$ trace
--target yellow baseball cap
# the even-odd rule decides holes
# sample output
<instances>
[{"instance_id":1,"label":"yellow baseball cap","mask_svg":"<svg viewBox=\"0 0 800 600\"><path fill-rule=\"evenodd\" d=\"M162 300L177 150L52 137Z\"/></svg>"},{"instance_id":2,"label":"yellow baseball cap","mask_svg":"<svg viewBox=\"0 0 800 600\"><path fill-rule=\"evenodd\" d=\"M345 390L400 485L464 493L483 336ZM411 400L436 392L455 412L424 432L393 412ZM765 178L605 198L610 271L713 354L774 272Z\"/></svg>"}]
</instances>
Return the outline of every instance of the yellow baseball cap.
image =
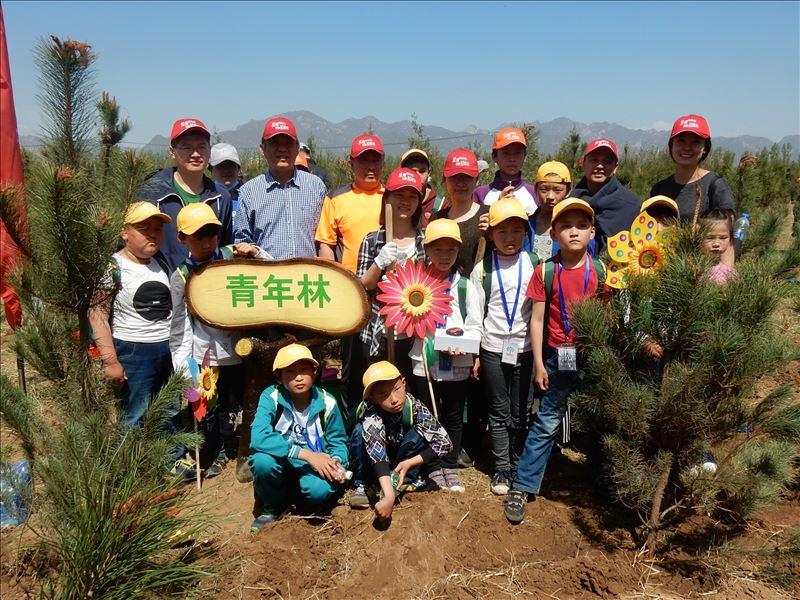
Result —
<instances>
[{"instance_id":1,"label":"yellow baseball cap","mask_svg":"<svg viewBox=\"0 0 800 600\"><path fill-rule=\"evenodd\" d=\"M285 368L299 361L306 361L311 362L316 369L320 364L314 358L309 348L305 346L296 343L285 346L278 351L273 362L273 371Z\"/></svg>"},{"instance_id":2,"label":"yellow baseball cap","mask_svg":"<svg viewBox=\"0 0 800 600\"><path fill-rule=\"evenodd\" d=\"M564 164L558 161L549 161L542 164L537 171L535 183L545 182L556 183L571 183L571 175L568 167Z\"/></svg>"},{"instance_id":3,"label":"yellow baseball cap","mask_svg":"<svg viewBox=\"0 0 800 600\"><path fill-rule=\"evenodd\" d=\"M124 224L134 224L142 222L152 217L157 217L165 223L168 223L172 221L171 217L163 213L152 203L145 201L138 201L131 204L126 211L124 218Z\"/></svg>"},{"instance_id":4,"label":"yellow baseball cap","mask_svg":"<svg viewBox=\"0 0 800 600\"><path fill-rule=\"evenodd\" d=\"M647 199L642 203L641 212L645 212L649 208L656 206L663 206L672 210L677 218L679 215L679 209L677 203L672 199L663 195L658 195Z\"/></svg>"},{"instance_id":5,"label":"yellow baseball cap","mask_svg":"<svg viewBox=\"0 0 800 600\"><path fill-rule=\"evenodd\" d=\"M560 215L571 210L578 210L588 215L593 221L595 214L589 203L584 200L577 198L568 198L558 203L557 203L553 209L551 220L554 223Z\"/></svg>"},{"instance_id":6,"label":"yellow baseball cap","mask_svg":"<svg viewBox=\"0 0 800 600\"><path fill-rule=\"evenodd\" d=\"M183 207L179 212L177 216L177 227L178 231L187 235L192 235L204 226L212 224L218 226L222 225L211 207L203 202L194 202Z\"/></svg>"},{"instance_id":7,"label":"yellow baseball cap","mask_svg":"<svg viewBox=\"0 0 800 600\"><path fill-rule=\"evenodd\" d=\"M364 374L362 380L364 387L364 392L363 397L368 399L372 386L376 383L384 381L392 381L401 377L399 370L391 363L387 361L380 361L370 365Z\"/></svg>"},{"instance_id":8,"label":"yellow baseball cap","mask_svg":"<svg viewBox=\"0 0 800 600\"><path fill-rule=\"evenodd\" d=\"M519 218L525 221L528 221L528 215L520 202L514 196L508 196L499 200L490 206L489 213L489 223L490 227L494 227L506 220L510 218Z\"/></svg>"},{"instance_id":9,"label":"yellow baseball cap","mask_svg":"<svg viewBox=\"0 0 800 600\"><path fill-rule=\"evenodd\" d=\"M412 148L404 153L401 158L400 165L401 167L405 166L405 162L413 158L423 158L430 166L430 160L426 152L420 149L416 148Z\"/></svg>"},{"instance_id":10,"label":"yellow baseball cap","mask_svg":"<svg viewBox=\"0 0 800 600\"><path fill-rule=\"evenodd\" d=\"M450 219L442 218L430 222L425 230L424 237L424 244L427 245L439 239L447 238L462 243L459 227L457 223Z\"/></svg>"}]
</instances>

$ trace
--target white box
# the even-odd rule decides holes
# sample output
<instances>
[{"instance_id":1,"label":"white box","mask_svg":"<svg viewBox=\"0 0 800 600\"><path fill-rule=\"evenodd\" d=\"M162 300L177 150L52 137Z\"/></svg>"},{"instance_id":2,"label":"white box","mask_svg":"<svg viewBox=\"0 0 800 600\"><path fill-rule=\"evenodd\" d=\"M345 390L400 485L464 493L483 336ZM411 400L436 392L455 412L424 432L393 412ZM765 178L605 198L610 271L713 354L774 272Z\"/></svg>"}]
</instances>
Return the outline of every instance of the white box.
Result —
<instances>
[{"instance_id":1,"label":"white box","mask_svg":"<svg viewBox=\"0 0 800 600\"><path fill-rule=\"evenodd\" d=\"M478 354L480 350L481 337L479 333L474 331L470 332L466 331L461 335L453 335L447 332L452 330L437 329L434 336L434 349L438 351L444 351L450 348L453 350L467 353Z\"/></svg>"}]
</instances>

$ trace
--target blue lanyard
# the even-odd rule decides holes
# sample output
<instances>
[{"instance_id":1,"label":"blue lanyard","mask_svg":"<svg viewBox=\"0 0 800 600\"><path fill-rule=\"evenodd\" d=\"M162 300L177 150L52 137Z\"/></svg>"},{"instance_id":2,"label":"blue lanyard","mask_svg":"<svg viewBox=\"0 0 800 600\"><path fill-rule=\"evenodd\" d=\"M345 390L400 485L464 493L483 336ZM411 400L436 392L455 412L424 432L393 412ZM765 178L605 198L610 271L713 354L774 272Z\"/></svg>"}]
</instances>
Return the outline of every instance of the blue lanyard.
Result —
<instances>
[{"instance_id":1,"label":"blue lanyard","mask_svg":"<svg viewBox=\"0 0 800 600\"><path fill-rule=\"evenodd\" d=\"M558 265L558 286L560 310L562 322L567 336L570 336L571 328L567 315L565 303L561 282L561 275L563 268L560 257L559 256ZM585 272L583 292L583 296L586 296L590 274L590 258L588 254L585 257Z\"/></svg>"},{"instance_id":2,"label":"blue lanyard","mask_svg":"<svg viewBox=\"0 0 800 600\"><path fill-rule=\"evenodd\" d=\"M307 433L307 428L301 431L303 437L308 445L313 451L318 452L322 452L322 444L320 440L322 436L321 435L318 426L316 418L314 421L314 426L317 432L317 442L315 443L311 440Z\"/></svg>"},{"instance_id":3,"label":"blue lanyard","mask_svg":"<svg viewBox=\"0 0 800 600\"><path fill-rule=\"evenodd\" d=\"M505 314L506 320L509 326L509 332L512 331L515 315L517 310L520 293L522 277L522 263L521 252L518 256L518 277L515 300L510 315L508 309L508 305L502 279L496 249L493 253L493 258L494 270L497 277L498 285Z\"/></svg>"}]
</instances>

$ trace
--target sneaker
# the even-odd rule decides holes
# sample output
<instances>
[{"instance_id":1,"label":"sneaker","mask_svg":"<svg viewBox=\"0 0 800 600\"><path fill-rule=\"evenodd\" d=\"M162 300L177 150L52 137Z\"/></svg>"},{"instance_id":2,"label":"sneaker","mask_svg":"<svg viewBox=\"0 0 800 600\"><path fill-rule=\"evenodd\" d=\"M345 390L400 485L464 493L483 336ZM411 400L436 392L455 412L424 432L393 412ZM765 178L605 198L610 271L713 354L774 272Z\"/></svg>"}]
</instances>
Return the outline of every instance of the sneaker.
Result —
<instances>
[{"instance_id":1,"label":"sneaker","mask_svg":"<svg viewBox=\"0 0 800 600\"><path fill-rule=\"evenodd\" d=\"M458 468L467 468L472 467L474 463L473 459L469 456L467 452L462 448L459 454L457 464Z\"/></svg>"},{"instance_id":2,"label":"sneaker","mask_svg":"<svg viewBox=\"0 0 800 600\"><path fill-rule=\"evenodd\" d=\"M499 471L492 477L490 488L492 493L496 495L506 495L508 492L510 487L511 481L508 471Z\"/></svg>"},{"instance_id":3,"label":"sneaker","mask_svg":"<svg viewBox=\"0 0 800 600\"><path fill-rule=\"evenodd\" d=\"M264 512L254 519L249 530L254 533L257 532L267 525L276 522L281 516L270 512Z\"/></svg>"},{"instance_id":4,"label":"sneaker","mask_svg":"<svg viewBox=\"0 0 800 600\"><path fill-rule=\"evenodd\" d=\"M204 479L210 479L220 475L226 467L227 463L227 459L223 456L218 456L214 461L208 468L204 470Z\"/></svg>"},{"instance_id":5,"label":"sneaker","mask_svg":"<svg viewBox=\"0 0 800 600\"><path fill-rule=\"evenodd\" d=\"M185 483L191 482L196 480L197 474L195 461L187 457L183 457L175 461L175 462L169 471L169 476L179 478Z\"/></svg>"},{"instance_id":6,"label":"sneaker","mask_svg":"<svg viewBox=\"0 0 800 600\"><path fill-rule=\"evenodd\" d=\"M366 509L370 508L369 498L364 485L360 483L357 483L348 498L349 506L353 509Z\"/></svg>"},{"instance_id":7,"label":"sneaker","mask_svg":"<svg viewBox=\"0 0 800 600\"><path fill-rule=\"evenodd\" d=\"M423 491L429 488L429 485L427 480L419 476L417 479L407 482L409 483L404 482L403 485L398 488L398 492L406 492L404 493L412 492Z\"/></svg>"},{"instance_id":8,"label":"sneaker","mask_svg":"<svg viewBox=\"0 0 800 600\"><path fill-rule=\"evenodd\" d=\"M528 497L528 493L520 490L510 490L507 494L504 501L504 513L509 522L516 524L522 522L525 512L525 507Z\"/></svg>"},{"instance_id":9,"label":"sneaker","mask_svg":"<svg viewBox=\"0 0 800 600\"><path fill-rule=\"evenodd\" d=\"M444 468L442 471L447 484L446 490L453 492L461 493L465 492L465 488L456 469Z\"/></svg>"},{"instance_id":10,"label":"sneaker","mask_svg":"<svg viewBox=\"0 0 800 600\"><path fill-rule=\"evenodd\" d=\"M444 469L439 468L429 473L428 477L429 479L437 489L447 489L448 483L446 477L444 473Z\"/></svg>"}]
</instances>

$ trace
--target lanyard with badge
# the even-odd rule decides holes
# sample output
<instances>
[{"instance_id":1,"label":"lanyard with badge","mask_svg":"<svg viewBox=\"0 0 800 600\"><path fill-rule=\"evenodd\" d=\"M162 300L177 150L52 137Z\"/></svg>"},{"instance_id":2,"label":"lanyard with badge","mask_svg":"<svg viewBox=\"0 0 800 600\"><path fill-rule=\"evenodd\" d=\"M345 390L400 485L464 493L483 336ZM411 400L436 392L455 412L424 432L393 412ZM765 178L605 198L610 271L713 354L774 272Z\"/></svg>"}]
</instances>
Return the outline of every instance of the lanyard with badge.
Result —
<instances>
[{"instance_id":1,"label":"lanyard with badge","mask_svg":"<svg viewBox=\"0 0 800 600\"><path fill-rule=\"evenodd\" d=\"M558 362L558 371L577 371L577 356L575 344L567 343L559 344L557 348ZM558 288L559 304L562 322L567 339L568 339L572 329L567 314L567 310L562 287L561 276L563 270L563 266L559 258L557 265ZM585 268L583 292L583 296L586 296L590 275L590 260L588 254L585 258Z\"/></svg>"},{"instance_id":2,"label":"lanyard with badge","mask_svg":"<svg viewBox=\"0 0 800 600\"><path fill-rule=\"evenodd\" d=\"M304 439L311 450L315 452L322 452L322 436L319 430L318 424L318 420L316 418L314 421L314 427L317 433L317 437L316 442L311 439L307 432L308 427L302 429L301 434Z\"/></svg>"},{"instance_id":3,"label":"lanyard with badge","mask_svg":"<svg viewBox=\"0 0 800 600\"><path fill-rule=\"evenodd\" d=\"M509 337L504 338L503 342L501 363L516 365L519 352L520 352L520 341L510 337L512 330L519 302L522 280L522 254L520 253L517 260L518 272L516 291L513 307L509 314L507 299L500 270L499 262L496 250L492 253L494 270L496 275L503 308L509 328Z\"/></svg>"}]
</instances>

